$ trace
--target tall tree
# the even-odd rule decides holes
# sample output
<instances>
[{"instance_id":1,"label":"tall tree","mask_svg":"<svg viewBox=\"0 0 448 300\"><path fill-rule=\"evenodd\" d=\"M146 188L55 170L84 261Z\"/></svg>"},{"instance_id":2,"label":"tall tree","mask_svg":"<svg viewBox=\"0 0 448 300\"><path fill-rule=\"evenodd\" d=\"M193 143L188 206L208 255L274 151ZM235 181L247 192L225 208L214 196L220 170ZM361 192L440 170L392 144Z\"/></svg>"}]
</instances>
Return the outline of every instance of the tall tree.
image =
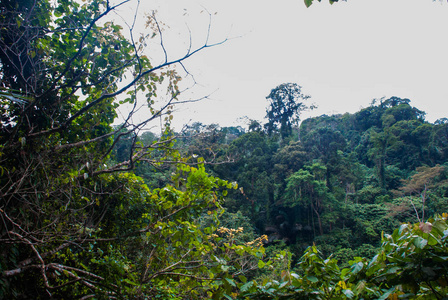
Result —
<instances>
[{"instance_id":1,"label":"tall tree","mask_svg":"<svg viewBox=\"0 0 448 300\"><path fill-rule=\"evenodd\" d=\"M311 97L302 93L302 87L295 83L284 83L271 90L270 94L266 97L269 101L269 106L267 109L267 114L268 122L266 126L270 135L274 130L278 129L278 125L280 125L280 134L282 138L290 136L292 132L292 126L296 124L299 120L300 114L304 110L315 107L312 105L308 106L303 102Z\"/></svg>"},{"instance_id":2,"label":"tall tree","mask_svg":"<svg viewBox=\"0 0 448 300\"><path fill-rule=\"evenodd\" d=\"M327 204L328 200L331 196L327 187L325 178L326 168L322 165L318 163L314 163L314 164L298 171L287 178L287 183L285 204L293 207L297 205L301 205L305 211L309 207L311 216L316 215L318 224L319 234L322 235L323 233L322 213L324 212L324 208ZM312 224L313 230L315 230L314 219L312 216Z\"/></svg>"}]
</instances>

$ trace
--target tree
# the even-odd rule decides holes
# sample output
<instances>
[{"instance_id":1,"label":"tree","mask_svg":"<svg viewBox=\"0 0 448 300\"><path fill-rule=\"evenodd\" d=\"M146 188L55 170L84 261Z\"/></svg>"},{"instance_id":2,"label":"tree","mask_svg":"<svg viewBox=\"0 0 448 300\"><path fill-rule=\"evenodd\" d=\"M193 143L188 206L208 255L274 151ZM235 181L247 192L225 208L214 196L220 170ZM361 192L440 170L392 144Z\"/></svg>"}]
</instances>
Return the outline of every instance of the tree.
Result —
<instances>
[{"instance_id":1,"label":"tree","mask_svg":"<svg viewBox=\"0 0 448 300\"><path fill-rule=\"evenodd\" d=\"M286 199L285 200L285 205L289 205L290 207L294 207L298 205L302 206L305 212L309 207L311 209L308 210L311 215L313 232L315 232L314 218L314 214L316 215L318 223L319 235L324 234L323 229L322 214L325 210L325 206L328 206L328 201L331 197L327 187L325 178L326 172L326 167L318 163L312 165L298 171L293 174L286 179L287 185L285 192Z\"/></svg>"},{"instance_id":2,"label":"tree","mask_svg":"<svg viewBox=\"0 0 448 300\"><path fill-rule=\"evenodd\" d=\"M266 97L270 102L267 112L268 123L266 125L269 134L276 130L278 125L280 125L280 134L282 138L288 137L292 132L292 126L298 122L301 112L307 109L315 107L313 105L309 106L305 105L303 101L307 100L311 97L306 95L301 92L302 87L294 83L285 83L287 84L282 84L271 90L270 94Z\"/></svg>"},{"instance_id":3,"label":"tree","mask_svg":"<svg viewBox=\"0 0 448 300\"><path fill-rule=\"evenodd\" d=\"M266 222L270 222L270 207L274 201L274 189L271 176L272 172L271 164L272 156L276 149L269 141L264 133L257 131L251 131L234 140L230 145L229 150L231 157L235 159L235 163L227 165L225 169L217 170L222 177L231 180L237 180L240 187L240 191L236 198L240 200L237 204L239 210L246 209L259 230L263 232Z\"/></svg>"},{"instance_id":4,"label":"tree","mask_svg":"<svg viewBox=\"0 0 448 300\"><path fill-rule=\"evenodd\" d=\"M420 196L422 204L421 221L424 222L425 216L425 205L427 205L426 201L427 201L430 195L434 197L436 195L432 195L431 190L437 188L437 187L446 183L445 180L436 180L445 171L445 167L437 165L433 167L424 166L416 168L416 173L411 176L406 180L402 180L403 185L399 189L399 191L393 191L399 196ZM416 211L418 220L421 214Z\"/></svg>"},{"instance_id":5,"label":"tree","mask_svg":"<svg viewBox=\"0 0 448 300\"><path fill-rule=\"evenodd\" d=\"M231 289L232 275L244 275L243 271L222 253L245 253L254 248L235 245L218 245L219 237L212 236L217 226L199 228L197 219L207 213L216 221L225 191L237 186L208 175L200 160L188 161L173 148L176 135L170 130L171 112L175 103L181 103L179 83L181 76L173 68L178 65L184 70L183 61L211 45L207 36L203 44L197 48L187 47L183 56L170 60L165 47L161 25L153 14L146 21L149 33L136 39L133 31L135 23L128 24L126 36L123 28L110 20L128 0L113 5L107 0L83 2L68 0L44 1L30 0L9 0L0 3L0 144L0 245L0 298L33 298L37 299L60 298L196 298L195 294L221 297ZM167 162L175 167L166 186L152 190L131 172L138 163L145 163L156 169ZM139 132L153 120L161 120L163 127L157 139L139 138ZM152 38L165 57L159 64L148 58L146 45ZM131 110L120 127L111 127L120 104L130 104ZM138 124L131 121L142 105L148 108L147 118ZM166 87L166 101L156 102L157 96Z\"/></svg>"},{"instance_id":6,"label":"tree","mask_svg":"<svg viewBox=\"0 0 448 300\"><path fill-rule=\"evenodd\" d=\"M383 189L386 187L386 177L385 173L386 167L386 157L387 157L386 153L388 145L391 143L391 139L390 135L386 132L380 132L378 133L372 130L370 139L373 145L371 149L369 150L368 155L374 160L375 164L375 169L379 186Z\"/></svg>"},{"instance_id":7,"label":"tree","mask_svg":"<svg viewBox=\"0 0 448 300\"><path fill-rule=\"evenodd\" d=\"M448 156L448 118L446 121L440 120L436 121L433 127L430 137L430 153L432 158L438 163L442 163Z\"/></svg>"}]
</instances>

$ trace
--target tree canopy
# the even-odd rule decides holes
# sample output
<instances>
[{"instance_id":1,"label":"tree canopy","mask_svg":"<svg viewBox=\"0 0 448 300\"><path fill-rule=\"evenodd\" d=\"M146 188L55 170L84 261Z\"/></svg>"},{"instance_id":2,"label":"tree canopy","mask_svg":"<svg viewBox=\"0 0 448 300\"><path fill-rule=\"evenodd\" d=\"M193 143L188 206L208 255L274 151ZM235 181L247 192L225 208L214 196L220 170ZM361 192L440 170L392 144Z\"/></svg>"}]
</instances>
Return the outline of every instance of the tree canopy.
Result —
<instances>
[{"instance_id":1,"label":"tree canopy","mask_svg":"<svg viewBox=\"0 0 448 300\"><path fill-rule=\"evenodd\" d=\"M171 129L173 106L182 104L180 82L188 73L183 61L214 44L209 43L210 25L203 44L195 48L187 46L183 55L170 60L165 45L163 24L152 14L146 16L147 33L137 38L134 28L135 19L119 24L112 20L129 1L112 4L106 0L83 2L72 0L7 0L0 3L0 298L12 299L328 299L445 299L447 294L448 124L444 118L432 124L425 120L425 113L411 106L409 99L394 97L377 101L353 114L314 117L299 122L300 112L313 107L304 103L308 98L297 83L285 83L274 88L268 96L267 124L252 119L246 128L194 123L179 133ZM114 123L123 104L130 108L119 126ZM159 63L150 57L156 44L163 58ZM146 119L133 122L141 107L147 108ZM154 121L162 125L159 133L145 131Z\"/></svg>"},{"instance_id":2,"label":"tree canopy","mask_svg":"<svg viewBox=\"0 0 448 300\"><path fill-rule=\"evenodd\" d=\"M197 48L186 48L183 56L170 60L165 50L161 25L153 14L147 17L148 35L134 38L133 23L124 28L110 20L128 0L112 5L109 1L97 0L87 2L59 1L11 0L0 3L0 97L1 101L0 144L0 214L1 218L0 235L0 298L33 299L64 298L161 298L180 299L215 296L219 298L231 288L232 276L243 276L254 268L252 263L238 263L249 255L263 256L257 240L250 246L220 242L232 231L217 232L217 217L222 211L222 202L227 190L238 186L207 174L201 160L181 156L173 146L176 136L170 128L172 106L180 101L178 83L183 77L173 68L199 51L212 46L207 40ZM165 59L159 63L150 60L146 48L147 39L158 39ZM158 187L150 187L132 171L146 172L146 177L155 177L162 168L170 170ZM138 133L154 119L164 125L160 135L148 137ZM120 126L112 126L118 107L127 103L131 109ZM131 121L143 102L148 109L147 119L137 123ZM166 93L165 101L156 102L158 93ZM206 216L212 221L202 226L200 220Z\"/></svg>"},{"instance_id":3,"label":"tree canopy","mask_svg":"<svg viewBox=\"0 0 448 300\"><path fill-rule=\"evenodd\" d=\"M266 97L269 101L269 106L267 109L267 115L268 121L267 125L268 133L272 133L280 124L280 133L283 139L291 134L292 126L298 123L300 114L303 111L310 108L314 108L314 105L309 106L302 102L310 98L310 96L305 95L301 92L302 87L295 83L285 83L287 84L282 84L271 90L270 94Z\"/></svg>"}]
</instances>

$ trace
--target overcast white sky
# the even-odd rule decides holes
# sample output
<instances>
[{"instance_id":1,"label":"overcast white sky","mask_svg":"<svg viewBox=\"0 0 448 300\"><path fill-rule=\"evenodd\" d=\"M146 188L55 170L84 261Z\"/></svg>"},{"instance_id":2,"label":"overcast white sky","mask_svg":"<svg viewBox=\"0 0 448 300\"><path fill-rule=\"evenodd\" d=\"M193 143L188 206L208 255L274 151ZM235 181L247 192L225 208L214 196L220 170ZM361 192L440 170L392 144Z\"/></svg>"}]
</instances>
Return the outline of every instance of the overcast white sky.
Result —
<instances>
[{"instance_id":1,"label":"overcast white sky","mask_svg":"<svg viewBox=\"0 0 448 300\"><path fill-rule=\"evenodd\" d=\"M410 99L412 105L427 112L427 120L432 122L448 114L448 4L430 0L350 0L329 5L328 0L324 0L306 8L302 0L154 0L142 5L143 10L157 9L159 19L171 27L165 31L166 47L172 58L183 53L189 40L188 25L195 45L201 45L206 35L209 17L207 13L201 11L205 8L212 14L211 41L219 41L228 37L241 36L216 47L207 49L190 59L186 65L199 84L183 97L199 97L214 92L208 100L178 108L175 124L198 121L205 123L218 123L222 126L236 125L238 118L246 116L252 119L263 120L267 104L266 97L271 89L282 83L293 82L302 86L304 91L319 108L311 113L306 113L302 116L354 112L369 105L373 98L397 96Z\"/></svg>"}]
</instances>

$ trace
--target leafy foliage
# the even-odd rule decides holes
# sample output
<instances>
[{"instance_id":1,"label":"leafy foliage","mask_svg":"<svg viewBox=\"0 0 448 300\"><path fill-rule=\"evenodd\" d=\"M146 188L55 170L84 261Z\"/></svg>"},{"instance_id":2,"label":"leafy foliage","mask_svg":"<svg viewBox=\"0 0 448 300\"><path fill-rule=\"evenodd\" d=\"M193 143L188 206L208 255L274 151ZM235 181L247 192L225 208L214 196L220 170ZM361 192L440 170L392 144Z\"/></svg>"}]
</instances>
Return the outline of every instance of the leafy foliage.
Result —
<instances>
[{"instance_id":1,"label":"leafy foliage","mask_svg":"<svg viewBox=\"0 0 448 300\"><path fill-rule=\"evenodd\" d=\"M297 124L301 112L309 108L313 108L314 106L309 107L302 102L298 102L307 100L310 97L302 94L302 87L294 83L287 83L278 86L272 90L267 97L270 101L269 107L267 110L267 117L269 121L266 125L269 134L270 134L277 129L277 124L281 125L279 129L282 139L290 135L291 135L292 125Z\"/></svg>"},{"instance_id":2,"label":"leafy foliage","mask_svg":"<svg viewBox=\"0 0 448 300\"><path fill-rule=\"evenodd\" d=\"M332 258L323 259L321 254L314 245L309 247L298 263L297 273L287 269L282 272L282 276L276 280L262 283L252 282L243 286L240 295L241 299L384 299L443 299L448 293L446 282L448 272L446 258L448 251L446 239L448 231L447 214L423 223L412 224L408 223L402 225L390 235L384 235L382 239L382 245L377 254L370 259L355 257L350 263L350 267L342 269L338 267L336 260Z\"/></svg>"},{"instance_id":3,"label":"leafy foliage","mask_svg":"<svg viewBox=\"0 0 448 300\"><path fill-rule=\"evenodd\" d=\"M346 266L353 256L371 256L381 245L381 232L390 232L402 222L424 222L430 216L446 210L446 171L445 160L430 150L434 147L432 139L444 123L432 124L424 121L424 112L412 107L409 100L394 97L385 100L373 101L371 106L353 114L314 117L303 121L298 129L299 135L292 134L286 138L269 134L261 129L249 131L230 143L228 149L236 163L212 168L219 176L239 183L240 192L233 192L225 207L233 212L240 212L249 217L258 231L268 236L267 253L274 253L274 249L290 249L294 264L303 253L303 249L315 243L325 256L332 254L339 259L339 267ZM442 141L443 135L438 137Z\"/></svg>"},{"instance_id":4,"label":"leafy foliage","mask_svg":"<svg viewBox=\"0 0 448 300\"><path fill-rule=\"evenodd\" d=\"M446 257L447 215L436 215L447 209L448 187L447 183L448 123L442 119L432 125L424 120L425 113L410 105L410 100L396 97L380 100L354 114L314 117L299 123L300 112L313 107L304 103L308 98L296 83L287 83L274 88L268 96L267 125L251 119L248 129L196 123L179 134L171 130L172 111L179 98L181 76L173 67L198 52L213 45L206 40L203 45L172 61L168 60L162 37L162 24L152 15L147 18L148 34L135 41L132 25L125 29L106 18L128 1L112 6L108 1L98 0L83 3L64 1L11 0L0 3L0 217L0 297L16 299L80 298L191 299L207 298L306 299L443 299L446 295ZM150 60L146 45L154 38L166 57L159 65ZM120 126L112 126L120 105L130 105L131 109ZM153 120L161 120L161 134L140 133ZM131 122L141 106L147 107L147 118L139 123ZM158 101L160 93L166 93L166 101Z\"/></svg>"},{"instance_id":5,"label":"leafy foliage","mask_svg":"<svg viewBox=\"0 0 448 300\"><path fill-rule=\"evenodd\" d=\"M259 237L241 244L224 242L217 232L218 217L222 212L223 199L230 189L236 189L238 185L208 175L201 158L183 157L175 147L176 134L170 129L171 112L178 99L180 76L172 67L212 44L207 41L197 49L189 48L182 57L155 65L146 55L146 44L150 38L160 38L160 47L164 50L161 27L154 15L147 17L148 28L156 30L135 42L131 25L126 39L122 28L106 17L117 12L127 1L112 6L108 1L99 0L82 3L75 1L43 1L13 0L0 3L0 75L1 81L0 162L0 213L2 224L0 228L0 298L17 299L79 298L190 299L210 297L221 298L232 291L241 277L252 270L253 257L261 259L264 251ZM161 119L163 126L160 136L138 134L149 122ZM131 103L131 110L121 126L112 127L118 106ZM148 109L148 118L139 123L132 123L133 116L142 105ZM156 103L157 93L164 88L168 101ZM206 214L212 221L203 227L200 220ZM170 173L157 172L158 168L166 168Z\"/></svg>"}]
</instances>

